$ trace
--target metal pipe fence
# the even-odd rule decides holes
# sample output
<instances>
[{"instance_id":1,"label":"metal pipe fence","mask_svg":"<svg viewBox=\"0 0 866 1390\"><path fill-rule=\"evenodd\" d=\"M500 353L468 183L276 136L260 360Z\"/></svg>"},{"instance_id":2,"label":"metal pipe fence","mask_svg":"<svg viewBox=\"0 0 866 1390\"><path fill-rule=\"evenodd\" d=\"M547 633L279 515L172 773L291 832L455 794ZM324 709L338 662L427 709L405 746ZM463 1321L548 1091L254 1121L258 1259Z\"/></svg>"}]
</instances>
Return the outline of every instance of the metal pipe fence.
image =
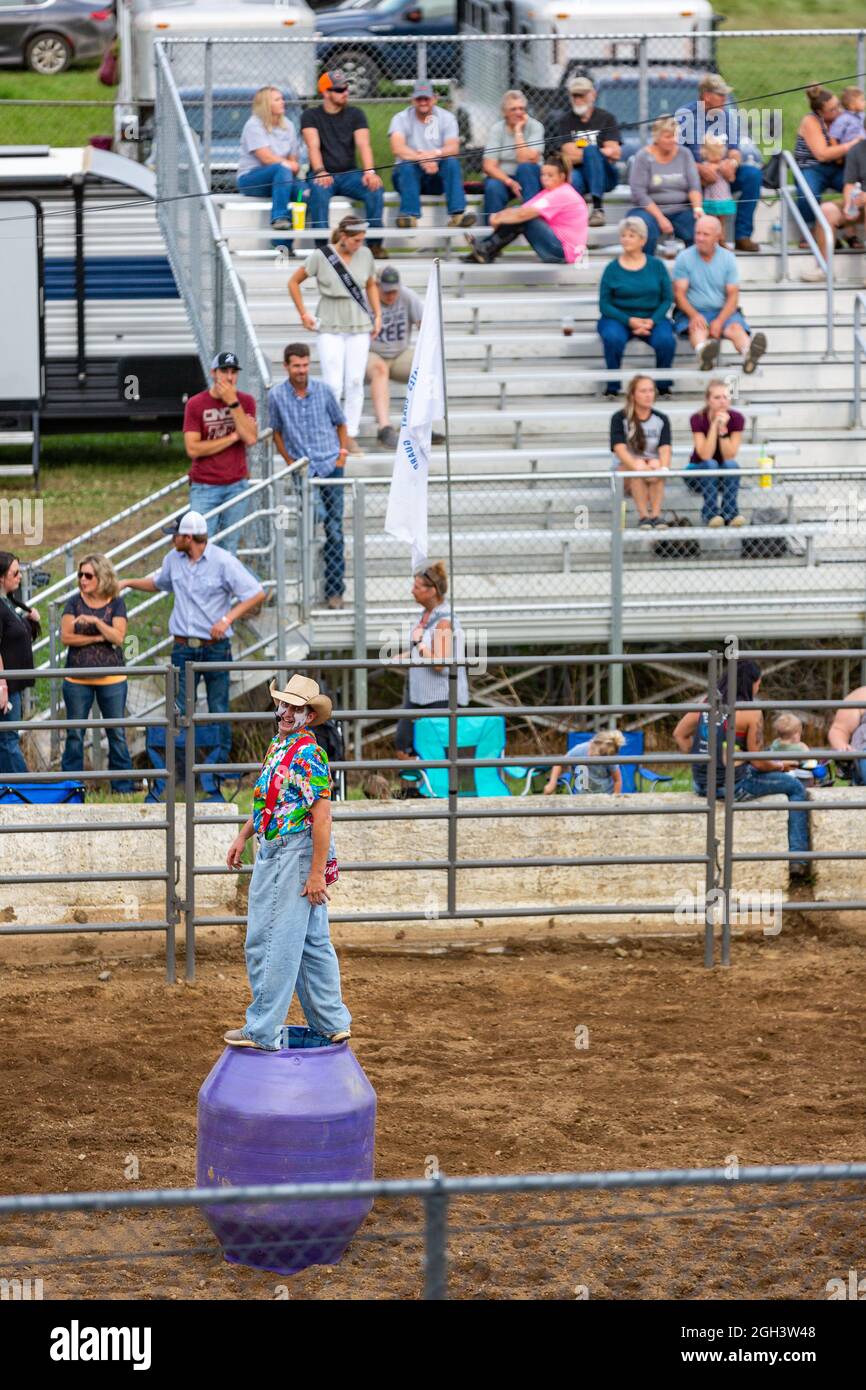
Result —
<instances>
[{"instance_id":1,"label":"metal pipe fence","mask_svg":"<svg viewBox=\"0 0 866 1390\"><path fill-rule=\"evenodd\" d=\"M454 1178L441 1173L414 1179L0 1197L0 1261L6 1298L156 1298L166 1286L182 1297L289 1297L286 1276L268 1270L325 1262L337 1287L317 1296L343 1297L342 1279L357 1297L438 1300L486 1297L494 1299L823 1299L848 1297L849 1272L856 1271L862 1251L858 1238L866 1208L866 1163L741 1166L733 1154L722 1168L552 1173ZM319 1226L350 1203L373 1204L371 1213L352 1241L342 1266L338 1263L345 1241L335 1237L330 1260L320 1232L309 1231L314 1202ZM233 1213L229 1242L222 1252L208 1225L227 1208Z\"/></svg>"},{"instance_id":2,"label":"metal pipe fence","mask_svg":"<svg viewBox=\"0 0 866 1390\"><path fill-rule=\"evenodd\" d=\"M629 664L661 662L706 686L707 697L625 703L609 697L592 703L458 705L458 667L474 665L463 655L442 660L448 674L448 708L336 708L334 718L342 729L388 727L395 718L435 723L436 745L417 748L418 758L345 756L330 765L347 786L349 800L335 802L333 815L362 849L341 863L350 888L355 875L398 875L393 898L382 908L359 899L357 909L333 911L332 922L372 924L556 918L661 917L702 937L704 965L713 966L718 938L720 964L729 965L734 929L760 926L764 935L778 935L787 912L866 910L856 866L866 857L855 836L811 839L814 813L866 812L866 795L803 791L790 773L762 784L759 770L744 791L736 766L761 759L760 747L733 742L737 716L774 707L768 701L740 699L730 684L736 659L864 662L866 650L745 651L732 636L725 652L614 654L601 657L609 692L621 686L617 675ZM96 729L135 725L163 730L165 766L131 773L96 769L74 774L87 784L146 776L149 784L166 780L166 813L158 822L131 819L123 806L118 823L75 814L62 822L66 830L157 829L166 833L164 869L84 874L81 881L160 880L166 887L166 917L143 925L166 932L168 978L174 978L174 925L184 913L186 978L194 979L198 928L244 924L244 911L204 910L200 884L224 876L240 887L252 866L230 871L223 862L202 862L201 829L217 826L229 836L248 817L224 807L218 816L195 800L198 779L241 779L257 772L261 763L224 758L228 740L213 739L209 758L199 761L205 730L234 726L250 734L272 723L273 715L254 711L210 712L194 708L198 678L231 671L253 684L274 674L275 662L247 661L186 663L184 713L174 707L174 668L135 668L135 675L158 675L166 684L168 717L95 720ZM703 735L691 730L675 752L660 748L599 754L585 744L567 752L513 751L513 729L539 718L561 732L626 723L651 712L654 717L706 716ZM662 767L667 778L700 772L706 790L693 794L687 784L664 795L587 796L581 768L595 775L613 767L634 775L636 791ZM852 893L803 897L786 892L777 875L787 865L807 879L813 866L820 872L836 860L853 874ZM408 673L412 661L345 659L293 662L294 669L331 676L334 689L373 670ZM396 772L418 784L422 799L383 806L357 803L359 778ZM734 833L744 813L786 814L790 840L737 846ZM363 826L403 823L408 834L395 858L365 848ZM784 754L784 761L797 767L851 762L855 784L864 770L855 753L813 746L806 754ZM137 929L135 920L124 923L0 923L0 933ZM541 797L526 794L554 766L567 768L578 796ZM176 778L174 746L183 751L185 796L183 853L175 853ZM634 887L642 867L675 866L660 900ZM46 875L9 870L0 877L3 886L76 880L60 870ZM841 697L784 701L786 709L825 716L839 708ZM583 873L550 893L546 869L605 871L605 890ZM599 656L546 656L550 668L590 672ZM611 816L633 825L629 849L603 840ZM421 821L442 827L441 837L414 853L411 825ZM55 829L36 816L0 824L0 833L32 833ZM57 782L69 772L6 775L10 790L27 781ZM500 830L516 819L526 841L503 853ZM37 725L44 735L85 726L86 721L53 719ZM515 673L537 667L537 657L494 658ZM747 866L758 866L755 888L742 885ZM34 722L18 721L5 727L33 733ZM807 821L807 835L796 840L797 816ZM488 847L479 837L487 824L494 838ZM553 826L541 841L530 828ZM210 855L224 855L210 833ZM46 674L58 680L68 673L56 669Z\"/></svg>"}]
</instances>

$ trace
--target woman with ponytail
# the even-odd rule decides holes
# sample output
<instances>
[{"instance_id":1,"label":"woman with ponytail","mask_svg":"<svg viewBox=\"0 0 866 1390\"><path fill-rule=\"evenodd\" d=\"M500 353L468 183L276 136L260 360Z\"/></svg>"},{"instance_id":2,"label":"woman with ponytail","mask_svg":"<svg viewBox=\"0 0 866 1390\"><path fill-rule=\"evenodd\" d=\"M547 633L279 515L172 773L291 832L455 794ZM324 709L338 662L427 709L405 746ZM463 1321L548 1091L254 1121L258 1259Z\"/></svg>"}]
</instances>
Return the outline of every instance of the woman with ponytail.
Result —
<instances>
[{"instance_id":1,"label":"woman with ponytail","mask_svg":"<svg viewBox=\"0 0 866 1390\"><path fill-rule=\"evenodd\" d=\"M632 378L627 390L626 405L611 417L610 446L615 458L613 470L627 474L624 484L624 493L631 496L638 512L640 529L666 528L666 524L660 517L665 485L664 479L644 479L640 475L671 467L671 431L669 418L655 408L656 386L650 377L638 375Z\"/></svg>"}]
</instances>

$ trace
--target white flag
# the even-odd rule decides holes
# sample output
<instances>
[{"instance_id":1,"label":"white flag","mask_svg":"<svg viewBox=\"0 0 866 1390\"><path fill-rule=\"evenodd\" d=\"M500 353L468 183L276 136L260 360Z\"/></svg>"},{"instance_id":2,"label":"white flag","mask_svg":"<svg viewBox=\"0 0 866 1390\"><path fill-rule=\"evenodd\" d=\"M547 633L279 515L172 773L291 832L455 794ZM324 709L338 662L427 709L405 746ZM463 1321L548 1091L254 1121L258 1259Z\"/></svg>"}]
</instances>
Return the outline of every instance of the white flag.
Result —
<instances>
[{"instance_id":1,"label":"white flag","mask_svg":"<svg viewBox=\"0 0 866 1390\"><path fill-rule=\"evenodd\" d=\"M420 332L416 344L396 453L385 523L386 533L411 545L413 569L423 568L427 562L428 524L427 496L432 425L444 416L445 398L438 286L435 268L429 278Z\"/></svg>"}]
</instances>

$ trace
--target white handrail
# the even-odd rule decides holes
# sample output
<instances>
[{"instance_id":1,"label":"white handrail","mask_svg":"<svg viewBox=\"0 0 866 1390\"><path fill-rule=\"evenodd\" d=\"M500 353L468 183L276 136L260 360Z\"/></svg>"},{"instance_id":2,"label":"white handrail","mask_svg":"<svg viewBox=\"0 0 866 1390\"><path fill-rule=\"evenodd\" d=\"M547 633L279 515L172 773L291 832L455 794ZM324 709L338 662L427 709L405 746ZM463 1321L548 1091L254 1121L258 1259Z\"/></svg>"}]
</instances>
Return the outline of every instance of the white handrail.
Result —
<instances>
[{"instance_id":1,"label":"white handrail","mask_svg":"<svg viewBox=\"0 0 866 1390\"><path fill-rule=\"evenodd\" d=\"M825 272L827 309L825 358L835 357L833 346L834 319L833 310L833 289L835 233L822 211L819 203L790 151L783 151L780 165L781 175L779 192L780 200L780 267L779 280L788 280L788 216L790 212L813 253L819 266ZM787 185L787 174L789 170L793 174L795 184L823 230L827 252L822 253L812 232L797 206L796 199Z\"/></svg>"},{"instance_id":2,"label":"white handrail","mask_svg":"<svg viewBox=\"0 0 866 1390\"><path fill-rule=\"evenodd\" d=\"M866 292L858 291L855 297L854 306L853 345L853 393L851 405L851 417L850 421L852 428L859 428L863 425L862 412L862 361L866 351L866 336L863 329L863 314L866 309Z\"/></svg>"}]
</instances>

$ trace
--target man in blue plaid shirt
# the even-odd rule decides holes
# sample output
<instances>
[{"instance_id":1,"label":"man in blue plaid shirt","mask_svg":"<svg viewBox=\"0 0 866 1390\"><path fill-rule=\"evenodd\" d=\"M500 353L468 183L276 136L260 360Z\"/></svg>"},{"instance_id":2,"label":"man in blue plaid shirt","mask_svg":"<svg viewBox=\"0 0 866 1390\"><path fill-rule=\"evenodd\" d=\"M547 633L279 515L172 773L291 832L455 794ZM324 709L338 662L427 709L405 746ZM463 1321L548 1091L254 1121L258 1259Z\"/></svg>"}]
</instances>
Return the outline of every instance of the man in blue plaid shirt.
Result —
<instances>
[{"instance_id":1,"label":"man in blue plaid shirt","mask_svg":"<svg viewBox=\"0 0 866 1390\"><path fill-rule=\"evenodd\" d=\"M345 418L331 389L323 381L309 378L310 352L307 343L291 343L284 349L284 362L288 379L272 390L269 399L269 418L278 450L287 463L306 456L309 460L309 474L313 477L341 476L348 451ZM331 609L343 607L344 576L343 521L344 500L342 486L315 488L318 514L325 527L324 565L326 602Z\"/></svg>"}]
</instances>

